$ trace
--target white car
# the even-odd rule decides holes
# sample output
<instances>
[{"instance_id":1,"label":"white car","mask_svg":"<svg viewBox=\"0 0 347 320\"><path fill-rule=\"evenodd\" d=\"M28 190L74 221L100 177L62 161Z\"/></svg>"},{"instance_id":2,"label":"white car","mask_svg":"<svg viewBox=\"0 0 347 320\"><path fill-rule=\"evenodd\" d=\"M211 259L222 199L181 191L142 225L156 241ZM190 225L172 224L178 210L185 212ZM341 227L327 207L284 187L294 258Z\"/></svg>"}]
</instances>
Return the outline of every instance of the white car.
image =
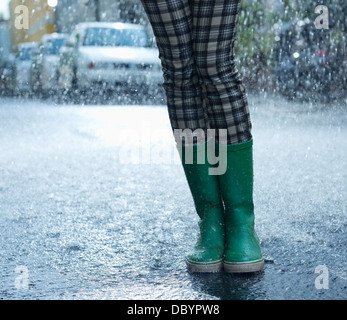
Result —
<instances>
[{"instance_id":1,"label":"white car","mask_svg":"<svg viewBox=\"0 0 347 320\"><path fill-rule=\"evenodd\" d=\"M158 50L149 46L149 39L144 27L139 25L127 23L90 22L78 24L63 48L60 53L59 76L59 88L69 91L74 89L89 90L96 88L109 89L114 90L117 86L132 85L136 85L138 88L143 85L157 86L161 86L163 82L162 70Z\"/></svg>"},{"instance_id":2,"label":"white car","mask_svg":"<svg viewBox=\"0 0 347 320\"><path fill-rule=\"evenodd\" d=\"M33 42L28 42L26 43L22 43L18 45L18 50L15 57L14 67L15 71L15 89L17 93L29 92L30 90L31 66L31 62L33 53L37 48L37 43Z\"/></svg>"},{"instance_id":3,"label":"white car","mask_svg":"<svg viewBox=\"0 0 347 320\"><path fill-rule=\"evenodd\" d=\"M58 75L59 55L60 51L68 37L66 34L52 33L43 36L39 44L38 50L37 50L32 59L31 72L31 87L34 92L40 92L45 93L54 92L57 86Z\"/></svg>"}]
</instances>

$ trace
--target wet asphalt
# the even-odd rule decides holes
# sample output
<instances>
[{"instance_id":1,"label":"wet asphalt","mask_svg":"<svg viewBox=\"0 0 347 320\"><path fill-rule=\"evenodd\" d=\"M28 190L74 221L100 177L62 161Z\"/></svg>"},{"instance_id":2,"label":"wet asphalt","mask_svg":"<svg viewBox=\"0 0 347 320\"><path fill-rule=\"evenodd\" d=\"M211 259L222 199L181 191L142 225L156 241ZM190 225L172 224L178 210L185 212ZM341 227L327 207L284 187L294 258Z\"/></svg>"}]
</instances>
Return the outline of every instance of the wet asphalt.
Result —
<instances>
[{"instance_id":1,"label":"wet asphalt","mask_svg":"<svg viewBox=\"0 0 347 320\"><path fill-rule=\"evenodd\" d=\"M74 104L16 98L0 97L0 299L150 299L225 300L347 299L346 233L347 165L347 102L335 102L328 105L289 102L278 96L249 96L253 127L254 149L254 198L256 217L256 228L266 262L264 271L253 274L192 274L186 271L184 257L194 244L198 234L198 220L181 166L177 160L166 109L163 105Z\"/></svg>"}]
</instances>

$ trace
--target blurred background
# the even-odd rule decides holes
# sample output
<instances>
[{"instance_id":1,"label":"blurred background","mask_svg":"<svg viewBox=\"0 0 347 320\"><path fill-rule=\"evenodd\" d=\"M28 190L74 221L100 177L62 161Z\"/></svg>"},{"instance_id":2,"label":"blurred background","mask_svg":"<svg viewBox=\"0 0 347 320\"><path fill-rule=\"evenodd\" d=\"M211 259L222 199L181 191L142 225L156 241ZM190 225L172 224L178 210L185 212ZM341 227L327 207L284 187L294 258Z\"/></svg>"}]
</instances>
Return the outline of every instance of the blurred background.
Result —
<instances>
[{"instance_id":1,"label":"blurred background","mask_svg":"<svg viewBox=\"0 0 347 320\"><path fill-rule=\"evenodd\" d=\"M163 103L163 94L156 49L151 28L139 0L1 0L0 9L0 95L20 95L44 97L58 92L67 98L85 96L85 88L90 89L90 83L94 84L93 89L105 99L109 99L110 93L120 95L134 91L138 93L140 85L151 98L160 96ZM346 49L347 7L344 0L323 1L328 10L328 29L316 29L314 22L320 14L315 13L316 1L308 0L265 0L257 1L243 0L236 47L236 55L239 69L250 92L278 93L289 99L329 101L345 97L347 66ZM133 42L130 46L141 47L152 50L132 51L129 58L129 52L110 50L120 46L124 47L124 43L111 43L106 39L112 37L114 26L101 25L106 22L111 23L127 23L126 27L131 28L135 25L141 27L142 40ZM91 32L98 36L100 40L98 44L85 43L80 37L84 37ZM23 4L27 9L29 28L24 28L25 12L14 10ZM141 34L128 31L127 37L137 37ZM93 50L102 47L108 50ZM22 28L16 27L16 20ZM121 76L115 78L114 72ZM82 58L84 65L79 62Z\"/></svg>"}]
</instances>

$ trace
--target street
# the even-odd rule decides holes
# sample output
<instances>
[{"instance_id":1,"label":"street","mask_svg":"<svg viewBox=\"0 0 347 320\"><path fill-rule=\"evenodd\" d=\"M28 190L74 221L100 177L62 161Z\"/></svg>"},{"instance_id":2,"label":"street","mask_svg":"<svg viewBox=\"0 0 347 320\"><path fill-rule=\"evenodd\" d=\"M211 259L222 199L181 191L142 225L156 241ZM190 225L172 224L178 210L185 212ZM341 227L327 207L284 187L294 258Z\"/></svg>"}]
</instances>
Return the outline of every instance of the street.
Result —
<instances>
[{"instance_id":1,"label":"street","mask_svg":"<svg viewBox=\"0 0 347 320\"><path fill-rule=\"evenodd\" d=\"M289 102L278 96L249 95L249 102L253 125L254 151L254 198L257 230L265 260L265 270L254 274L192 274L187 272L184 258L196 241L198 234L198 220L182 167L177 159L166 107L162 105L116 105L57 103L45 100L0 97L0 299L186 299L190 300L209 299L263 300L290 299L334 299L343 300L347 298L346 238L347 224L346 206L347 192L347 123L346 102L337 102L327 105Z\"/></svg>"}]
</instances>

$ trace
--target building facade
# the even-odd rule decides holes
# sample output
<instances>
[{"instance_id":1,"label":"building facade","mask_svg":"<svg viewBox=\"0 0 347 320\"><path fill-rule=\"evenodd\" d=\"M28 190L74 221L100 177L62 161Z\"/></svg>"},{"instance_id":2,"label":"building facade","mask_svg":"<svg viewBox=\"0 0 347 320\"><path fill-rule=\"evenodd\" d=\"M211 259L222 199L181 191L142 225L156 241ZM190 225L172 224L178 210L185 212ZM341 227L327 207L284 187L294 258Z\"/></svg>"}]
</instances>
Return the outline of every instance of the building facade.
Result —
<instances>
[{"instance_id":1,"label":"building facade","mask_svg":"<svg viewBox=\"0 0 347 320\"><path fill-rule=\"evenodd\" d=\"M10 5L10 15L13 49L15 51L19 43L24 42L36 42L40 40L43 35L51 33L55 31L54 22L54 11L52 7L48 5L48 0L11 0Z\"/></svg>"}]
</instances>

